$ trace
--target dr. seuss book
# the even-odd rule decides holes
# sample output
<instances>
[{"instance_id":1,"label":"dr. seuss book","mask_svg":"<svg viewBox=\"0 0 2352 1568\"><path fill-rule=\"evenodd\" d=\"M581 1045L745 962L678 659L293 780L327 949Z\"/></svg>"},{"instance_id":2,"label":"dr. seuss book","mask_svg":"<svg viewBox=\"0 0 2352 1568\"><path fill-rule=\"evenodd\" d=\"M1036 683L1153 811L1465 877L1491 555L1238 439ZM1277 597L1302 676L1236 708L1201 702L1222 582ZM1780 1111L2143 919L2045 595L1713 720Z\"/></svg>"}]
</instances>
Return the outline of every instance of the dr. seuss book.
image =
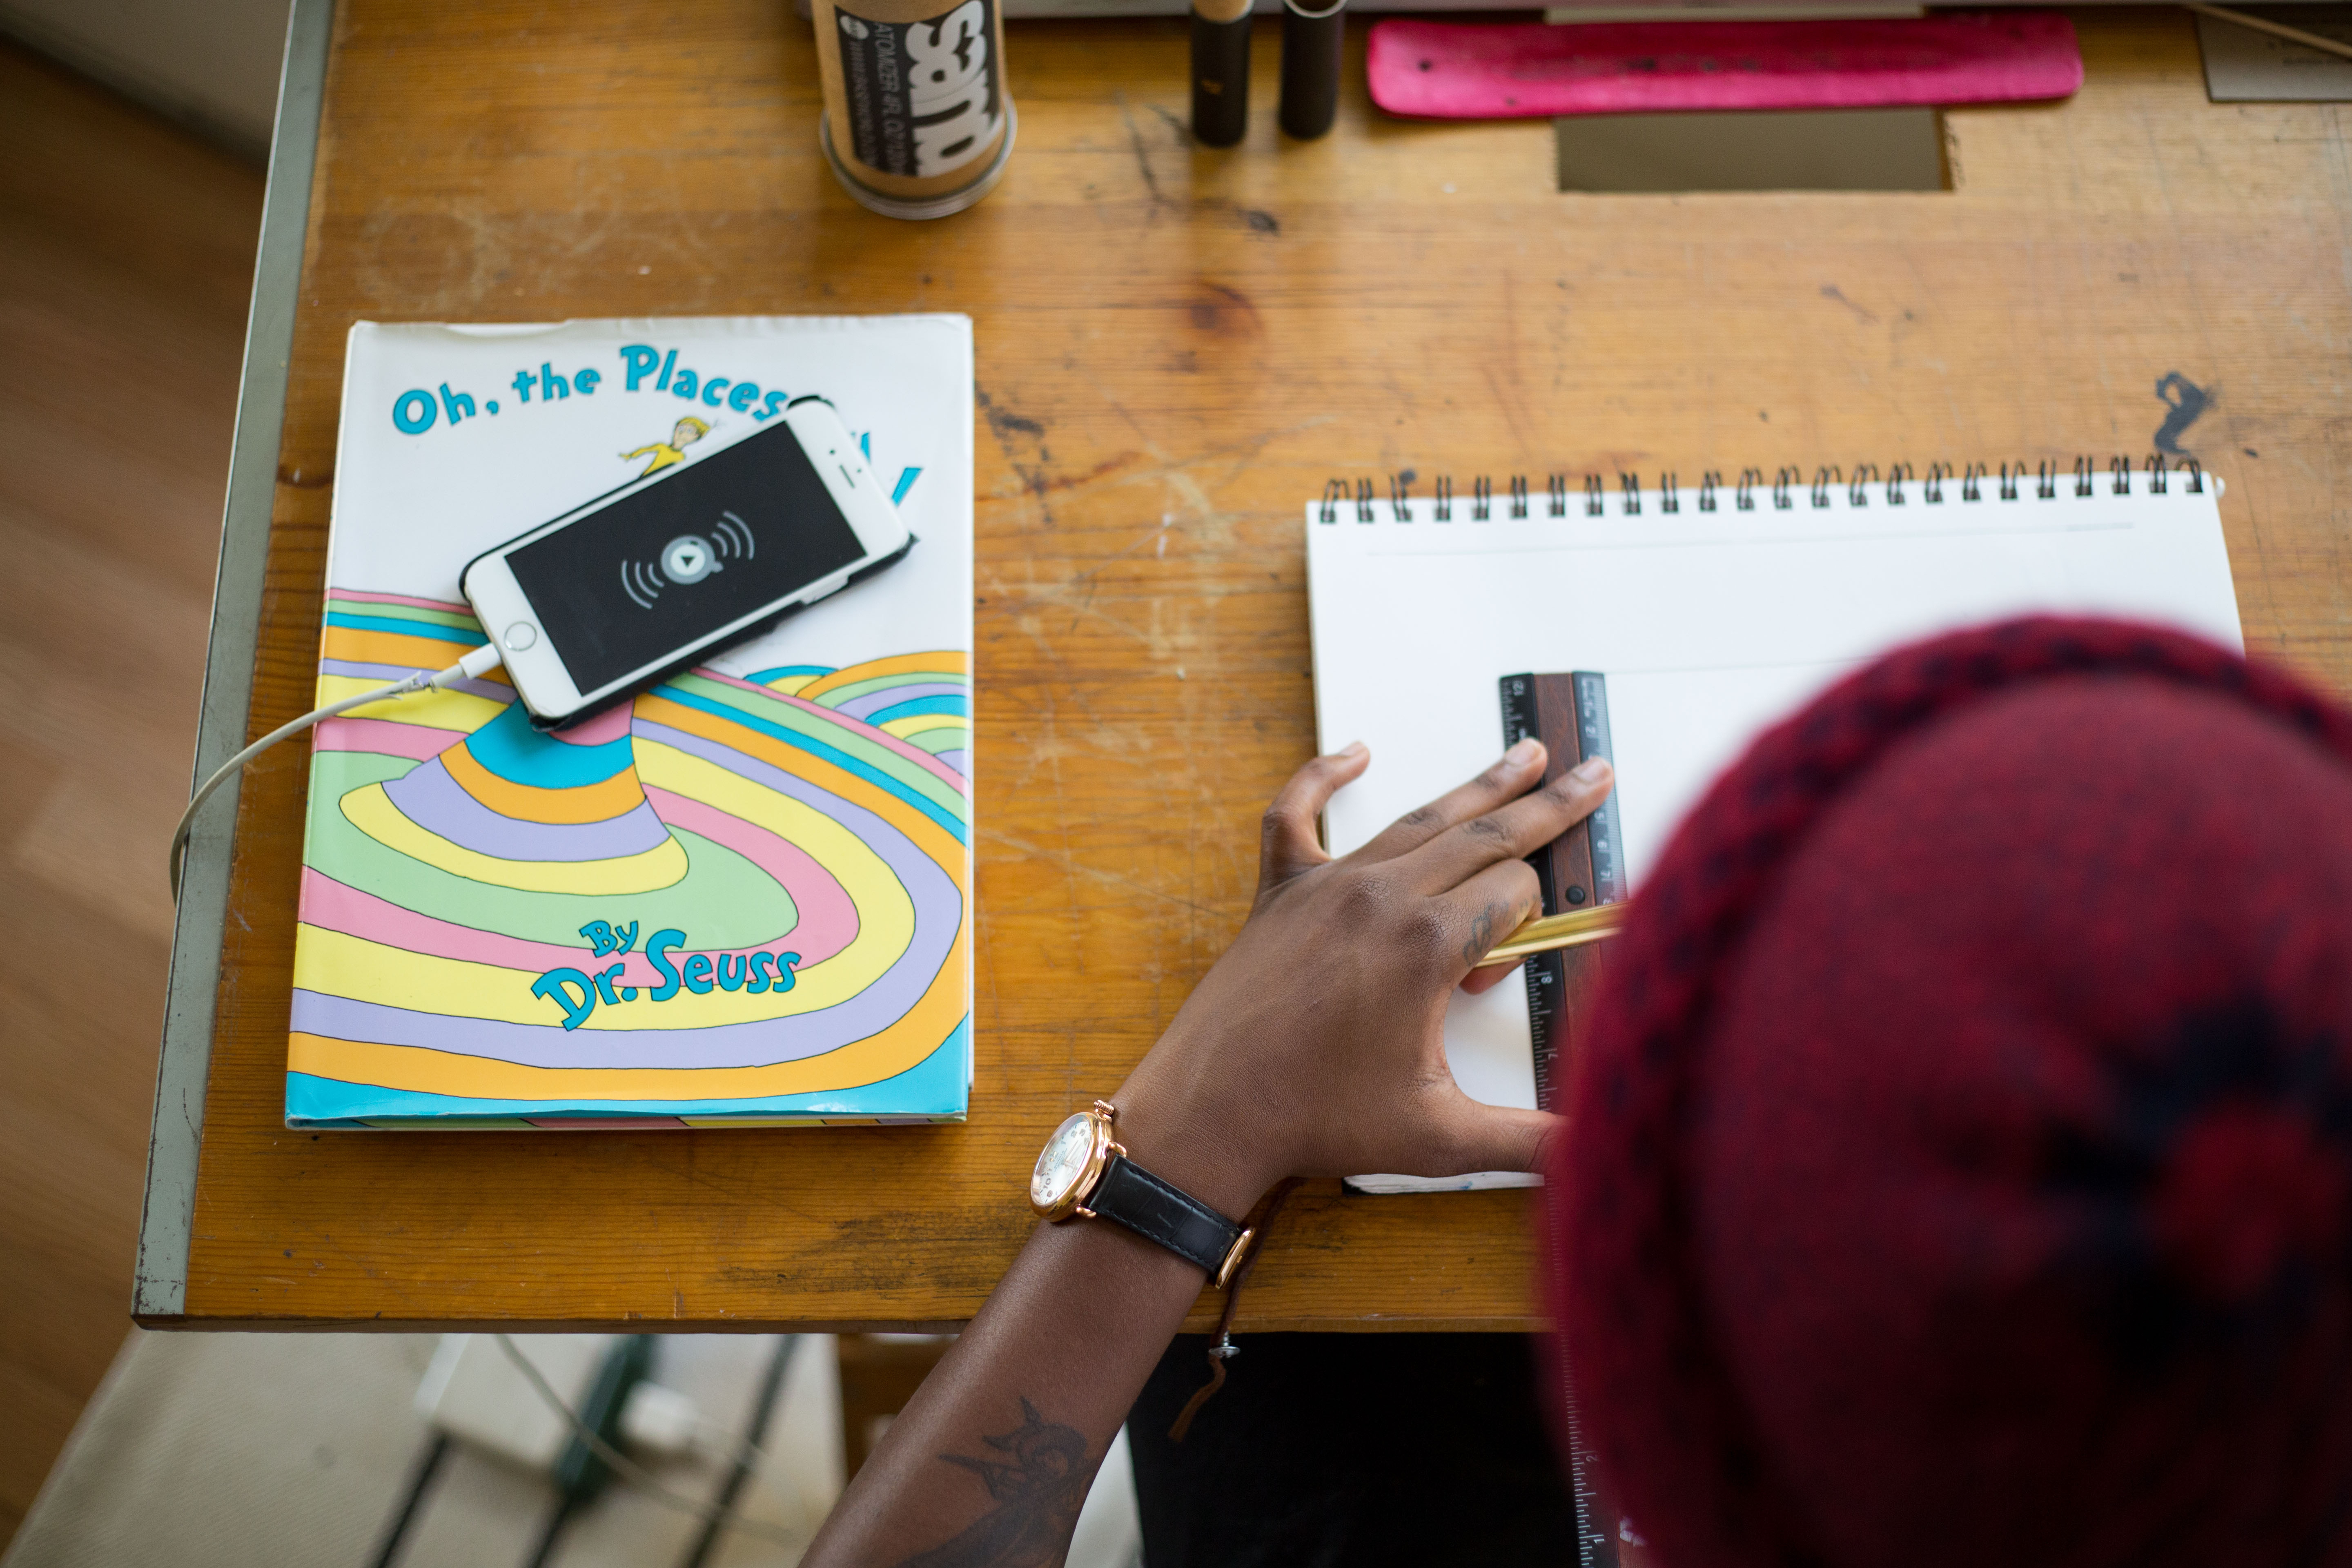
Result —
<instances>
[{"instance_id":1,"label":"dr. seuss book","mask_svg":"<svg viewBox=\"0 0 2352 1568\"><path fill-rule=\"evenodd\" d=\"M961 1120L970 1088L972 351L965 317L578 321L558 325L355 325L349 339L318 683L320 704L420 670L439 670L488 639L458 592L459 572L474 555L649 471L695 462L762 428L793 397L817 393L835 404L919 541L906 561L649 691L558 733L535 731L502 674L361 709L316 728L288 1057L287 1123L310 1128L747 1126Z\"/></svg>"}]
</instances>

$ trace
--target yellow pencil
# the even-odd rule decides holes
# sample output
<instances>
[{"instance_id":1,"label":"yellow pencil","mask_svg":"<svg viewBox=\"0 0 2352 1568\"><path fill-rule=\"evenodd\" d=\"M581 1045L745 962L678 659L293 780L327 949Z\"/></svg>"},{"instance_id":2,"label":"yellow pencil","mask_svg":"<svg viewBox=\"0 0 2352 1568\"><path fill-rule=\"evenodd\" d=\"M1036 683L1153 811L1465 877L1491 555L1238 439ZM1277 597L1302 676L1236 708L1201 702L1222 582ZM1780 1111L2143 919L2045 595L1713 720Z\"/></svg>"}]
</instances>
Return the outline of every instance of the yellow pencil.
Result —
<instances>
[{"instance_id":1,"label":"yellow pencil","mask_svg":"<svg viewBox=\"0 0 2352 1568\"><path fill-rule=\"evenodd\" d=\"M1510 964L1532 954L1598 942L1617 934L1631 913L1631 903L1622 902L1586 908L1528 920L1489 952L1475 967L1482 968Z\"/></svg>"}]
</instances>

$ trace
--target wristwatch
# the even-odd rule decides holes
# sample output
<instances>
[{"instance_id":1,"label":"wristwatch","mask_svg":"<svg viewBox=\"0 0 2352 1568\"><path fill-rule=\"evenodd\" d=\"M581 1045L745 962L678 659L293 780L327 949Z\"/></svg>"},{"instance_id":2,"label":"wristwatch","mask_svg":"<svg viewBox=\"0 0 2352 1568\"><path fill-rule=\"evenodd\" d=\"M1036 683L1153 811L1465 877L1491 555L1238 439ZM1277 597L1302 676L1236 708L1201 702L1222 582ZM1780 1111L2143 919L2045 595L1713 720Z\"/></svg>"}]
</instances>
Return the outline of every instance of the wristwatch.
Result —
<instances>
[{"instance_id":1,"label":"wristwatch","mask_svg":"<svg viewBox=\"0 0 2352 1568\"><path fill-rule=\"evenodd\" d=\"M1246 1255L1255 1234L1132 1162L1114 1136L1117 1110L1111 1102L1097 1100L1091 1110L1072 1114L1054 1131L1036 1162L1030 1185L1031 1205L1048 1221L1059 1223L1074 1218L1108 1219L1164 1247L1200 1268L1221 1289L1225 1287Z\"/></svg>"}]
</instances>

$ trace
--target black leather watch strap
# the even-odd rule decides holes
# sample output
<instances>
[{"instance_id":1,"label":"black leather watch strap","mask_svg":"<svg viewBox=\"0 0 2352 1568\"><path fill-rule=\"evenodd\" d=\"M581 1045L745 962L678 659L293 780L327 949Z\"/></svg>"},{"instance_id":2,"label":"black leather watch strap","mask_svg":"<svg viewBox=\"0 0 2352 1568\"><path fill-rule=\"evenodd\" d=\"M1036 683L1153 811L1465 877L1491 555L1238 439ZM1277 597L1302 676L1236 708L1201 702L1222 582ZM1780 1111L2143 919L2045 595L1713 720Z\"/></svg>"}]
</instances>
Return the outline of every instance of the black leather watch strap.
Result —
<instances>
[{"instance_id":1,"label":"black leather watch strap","mask_svg":"<svg viewBox=\"0 0 2352 1568\"><path fill-rule=\"evenodd\" d=\"M1113 1221L1158 1244L1199 1268L1213 1280L1217 1279L1244 1228L1121 1155L1113 1155L1084 1206L1096 1215Z\"/></svg>"}]
</instances>

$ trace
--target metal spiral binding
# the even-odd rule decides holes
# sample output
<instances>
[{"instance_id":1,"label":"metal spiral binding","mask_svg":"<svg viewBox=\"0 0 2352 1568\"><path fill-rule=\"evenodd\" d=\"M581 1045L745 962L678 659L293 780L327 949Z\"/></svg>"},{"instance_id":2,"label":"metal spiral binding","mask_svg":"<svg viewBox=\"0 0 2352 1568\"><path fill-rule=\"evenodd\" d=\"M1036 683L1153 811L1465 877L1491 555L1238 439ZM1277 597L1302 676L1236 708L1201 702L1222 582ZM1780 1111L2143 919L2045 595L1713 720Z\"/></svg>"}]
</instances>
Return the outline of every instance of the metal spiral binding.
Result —
<instances>
[{"instance_id":1,"label":"metal spiral binding","mask_svg":"<svg viewBox=\"0 0 2352 1568\"><path fill-rule=\"evenodd\" d=\"M1947 505L1946 483L1957 478L1963 505L1986 501L1984 479L1995 479L1994 495L2003 503L2019 501L2029 472L2025 461L2003 462L1991 473L1982 462L1958 467L1937 459L1920 478L1909 463L1897 460L1882 471L1875 464L1821 466L1808 481L1801 468L1781 465L1770 482L1772 510L1794 510L1798 486L1805 486L1811 510L1829 510L1842 487L1848 510L1868 509L1874 489L1883 489L1883 504L1892 508L1911 504L1910 488L1917 484L1922 505ZM1357 522L1376 522L1374 480L1335 478L1328 480L1312 513L1318 523L1336 524L1343 509L1352 506ZM2084 455L2062 468L2059 459L2037 459L2032 470L2036 500L2056 500L2062 479L2071 472L2073 496L2087 500L2097 494L2098 458ZM2202 467L2196 458L2150 453L2140 463L2147 495L2168 494L2174 474L2186 474L2185 492L2207 493ZM1392 521L1415 521L1412 468L1388 475L1388 510ZM1642 517L1645 504L1642 475L1617 469L1619 518ZM1750 466L1739 470L1731 502L1734 510L1755 511L1765 479L1763 468ZM1454 521L1454 482L1447 474L1432 478L1429 518L1441 523ZM1546 517L1559 521L1570 517L1570 477L1556 471L1546 476ZM1533 515L1531 479L1525 474L1507 477L1508 519L1524 521ZM1703 471L1695 510L1713 514L1723 509L1724 471L1708 468ZM1682 513L1679 474L1662 469L1655 478L1656 510L1666 516ZM1603 474L1582 475L1585 518L1608 516L1609 487ZM1493 520L1495 487L1490 475L1476 475L1470 483L1472 521ZM2135 461L2117 454L2106 459L2110 495L2135 494Z\"/></svg>"}]
</instances>

